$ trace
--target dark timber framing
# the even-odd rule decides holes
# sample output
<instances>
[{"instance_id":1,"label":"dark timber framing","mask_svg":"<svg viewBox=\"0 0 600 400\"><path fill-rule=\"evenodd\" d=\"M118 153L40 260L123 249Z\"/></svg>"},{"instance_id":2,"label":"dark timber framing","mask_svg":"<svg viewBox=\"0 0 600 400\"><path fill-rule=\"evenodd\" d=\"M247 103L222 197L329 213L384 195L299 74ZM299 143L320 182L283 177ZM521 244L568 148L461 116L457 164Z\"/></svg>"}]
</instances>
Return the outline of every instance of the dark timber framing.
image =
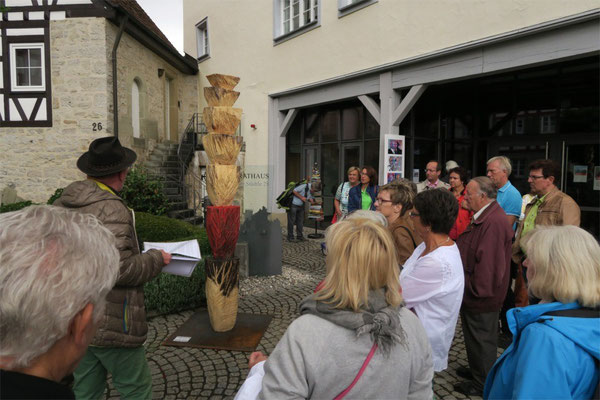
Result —
<instances>
[{"instance_id":1,"label":"dark timber framing","mask_svg":"<svg viewBox=\"0 0 600 400\"><path fill-rule=\"evenodd\" d=\"M0 90L4 102L0 104L1 115L0 120L0 127L52 127L52 95L50 42L49 29L52 12L64 12L66 18L89 17L104 17L117 26L125 19L124 31L181 72L194 75L198 72L197 61L189 55L181 56L176 49L140 22L124 8L117 3L110 3L104 0L90 0L90 4L71 4L59 5L57 0L31 0L31 5L6 7L6 0L0 0L0 8L2 16L0 23L2 54L0 58L2 65L3 86ZM45 91L12 91L11 72L10 43L44 43L45 77ZM43 35L7 35L7 29L28 29L30 28L43 28ZM19 99L32 98L37 99L28 119ZM41 107L42 99L45 99L46 115L46 121L34 121ZM36 20L30 20L29 13L44 11L44 19ZM23 20L8 20L8 13L23 13ZM11 101L14 103L18 116L10 115ZM11 120L11 117L23 119L21 121Z\"/></svg>"}]
</instances>

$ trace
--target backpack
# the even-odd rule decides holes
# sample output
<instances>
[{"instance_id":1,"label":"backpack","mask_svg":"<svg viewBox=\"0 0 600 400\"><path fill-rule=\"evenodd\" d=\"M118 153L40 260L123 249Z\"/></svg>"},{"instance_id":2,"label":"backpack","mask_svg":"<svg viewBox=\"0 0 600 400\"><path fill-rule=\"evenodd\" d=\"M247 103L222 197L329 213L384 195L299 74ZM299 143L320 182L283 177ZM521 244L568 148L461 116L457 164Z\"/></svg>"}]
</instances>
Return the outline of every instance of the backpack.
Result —
<instances>
[{"instance_id":1,"label":"backpack","mask_svg":"<svg viewBox=\"0 0 600 400\"><path fill-rule=\"evenodd\" d=\"M307 180L296 182L289 182L286 188L276 199L276 203L278 208L282 208L287 211L291 207L294 195L293 194L294 189L299 185L307 183Z\"/></svg>"}]
</instances>

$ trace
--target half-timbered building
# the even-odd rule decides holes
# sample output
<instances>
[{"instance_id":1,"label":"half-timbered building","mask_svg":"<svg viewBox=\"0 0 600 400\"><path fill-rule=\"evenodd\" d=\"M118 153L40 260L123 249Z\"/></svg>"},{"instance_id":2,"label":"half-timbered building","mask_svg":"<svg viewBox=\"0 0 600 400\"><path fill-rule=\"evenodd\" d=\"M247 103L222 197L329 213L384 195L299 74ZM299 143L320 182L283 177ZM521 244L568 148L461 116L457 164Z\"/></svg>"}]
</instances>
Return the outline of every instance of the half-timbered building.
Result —
<instances>
[{"instance_id":1,"label":"half-timbered building","mask_svg":"<svg viewBox=\"0 0 600 400\"><path fill-rule=\"evenodd\" d=\"M135 148L141 161L158 142L176 141L197 108L198 67L195 59L179 53L160 30L134 0L0 0L0 190L7 185L15 187L20 197L42 202L56 189L81 176L74 163L93 138L116 134L123 144Z\"/></svg>"}]
</instances>

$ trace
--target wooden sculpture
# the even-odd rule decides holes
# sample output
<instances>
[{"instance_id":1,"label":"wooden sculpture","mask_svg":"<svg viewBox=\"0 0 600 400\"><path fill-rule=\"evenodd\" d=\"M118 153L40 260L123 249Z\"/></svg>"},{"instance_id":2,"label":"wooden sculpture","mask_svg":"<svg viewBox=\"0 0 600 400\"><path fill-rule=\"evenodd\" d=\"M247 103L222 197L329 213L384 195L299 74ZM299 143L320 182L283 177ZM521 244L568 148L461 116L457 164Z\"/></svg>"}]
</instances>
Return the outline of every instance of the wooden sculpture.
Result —
<instances>
[{"instance_id":1,"label":"wooden sculpture","mask_svg":"<svg viewBox=\"0 0 600 400\"><path fill-rule=\"evenodd\" d=\"M240 207L232 205L241 177L241 169L236 164L237 158L242 146L242 138L234 135L240 124L242 109L232 107L240 93L232 90L239 81L238 77L220 74L206 76L212 86L204 89L204 94L209 106L203 109L203 121L209 132L203 139L203 145L209 159L207 170L207 191L212 205L207 208L205 224L213 256L205 262L206 276L206 296L211 325L214 331L223 332L233 329L236 323L238 304L239 260L233 256L239 233L240 221Z\"/></svg>"}]
</instances>

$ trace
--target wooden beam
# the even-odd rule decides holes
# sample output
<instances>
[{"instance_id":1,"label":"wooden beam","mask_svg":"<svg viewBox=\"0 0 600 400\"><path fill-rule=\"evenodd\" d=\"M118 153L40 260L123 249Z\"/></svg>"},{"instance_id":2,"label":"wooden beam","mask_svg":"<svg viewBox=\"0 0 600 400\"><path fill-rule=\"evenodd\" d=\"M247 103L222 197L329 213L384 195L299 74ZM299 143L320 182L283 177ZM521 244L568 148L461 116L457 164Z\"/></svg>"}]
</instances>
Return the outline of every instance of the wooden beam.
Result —
<instances>
[{"instance_id":1,"label":"wooden beam","mask_svg":"<svg viewBox=\"0 0 600 400\"><path fill-rule=\"evenodd\" d=\"M289 110L288 110L287 114L281 123L279 129L279 137L285 137L299 111L298 109L294 108Z\"/></svg>"},{"instance_id":2,"label":"wooden beam","mask_svg":"<svg viewBox=\"0 0 600 400\"><path fill-rule=\"evenodd\" d=\"M392 126L399 126L402 121L410 111L414 105L425 91L428 85L420 84L422 85L416 85L411 88L406 96L399 105L394 111L392 115Z\"/></svg>"},{"instance_id":3,"label":"wooden beam","mask_svg":"<svg viewBox=\"0 0 600 400\"><path fill-rule=\"evenodd\" d=\"M376 101L374 100L370 97L366 95L361 95L357 97L362 103L368 111L371 114L378 124L380 124L380 120L381 112L380 108Z\"/></svg>"}]
</instances>

